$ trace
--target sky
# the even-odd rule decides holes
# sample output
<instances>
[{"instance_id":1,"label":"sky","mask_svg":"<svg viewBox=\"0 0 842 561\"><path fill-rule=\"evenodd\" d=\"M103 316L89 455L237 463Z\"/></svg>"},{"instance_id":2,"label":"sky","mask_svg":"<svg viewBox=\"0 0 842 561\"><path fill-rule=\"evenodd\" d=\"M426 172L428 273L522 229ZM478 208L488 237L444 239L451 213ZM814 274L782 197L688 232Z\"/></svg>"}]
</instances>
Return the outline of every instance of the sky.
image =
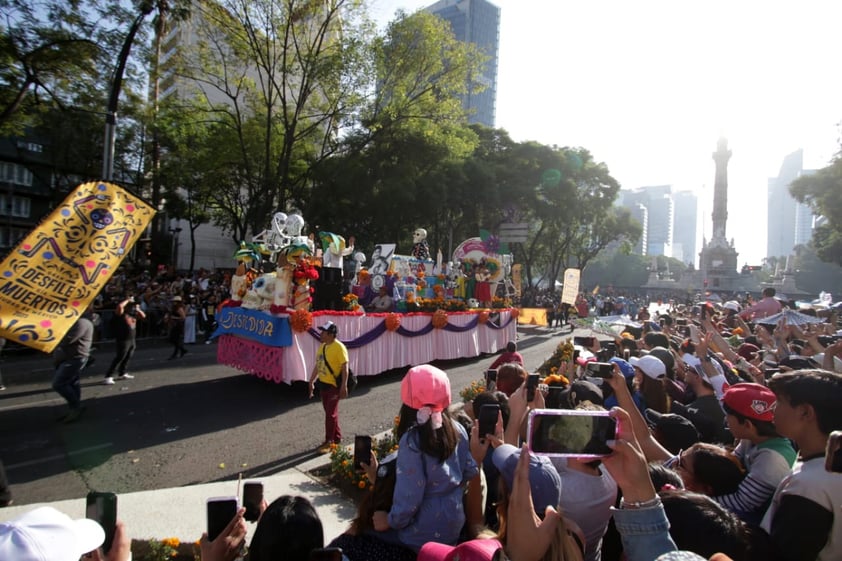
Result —
<instances>
[{"instance_id":1,"label":"sky","mask_svg":"<svg viewBox=\"0 0 842 561\"><path fill-rule=\"evenodd\" d=\"M767 180L778 175L784 156L803 148L805 169L824 168L838 151L842 116L842 75L839 71L838 22L842 20L842 3L837 0L710 0L703 2L595 0L492 0L501 10L496 127L506 129L515 141L533 140L549 145L584 147L606 165L625 190L652 185L672 185L673 190L692 190L699 196L700 218L697 254L703 234L710 238L714 175L713 155L719 136L726 136L730 148L727 237L734 238L739 264L759 264L765 255ZM371 14L383 25L400 7L410 12L432 4L432 0L371 0Z\"/></svg>"}]
</instances>

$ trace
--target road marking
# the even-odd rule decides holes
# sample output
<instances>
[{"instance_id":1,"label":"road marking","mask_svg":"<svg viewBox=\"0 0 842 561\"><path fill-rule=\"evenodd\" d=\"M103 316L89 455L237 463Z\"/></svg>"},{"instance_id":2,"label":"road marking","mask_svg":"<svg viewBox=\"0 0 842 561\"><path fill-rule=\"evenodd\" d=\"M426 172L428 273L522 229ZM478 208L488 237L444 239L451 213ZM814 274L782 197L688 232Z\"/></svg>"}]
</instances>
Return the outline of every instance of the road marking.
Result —
<instances>
[{"instance_id":1,"label":"road marking","mask_svg":"<svg viewBox=\"0 0 842 561\"><path fill-rule=\"evenodd\" d=\"M10 470L58 460L62 459L66 456L62 454L58 454L44 458L14 464L7 464L5 467ZM111 442L71 451L65 455L69 456L87 453L93 451L112 446Z\"/></svg>"}]
</instances>

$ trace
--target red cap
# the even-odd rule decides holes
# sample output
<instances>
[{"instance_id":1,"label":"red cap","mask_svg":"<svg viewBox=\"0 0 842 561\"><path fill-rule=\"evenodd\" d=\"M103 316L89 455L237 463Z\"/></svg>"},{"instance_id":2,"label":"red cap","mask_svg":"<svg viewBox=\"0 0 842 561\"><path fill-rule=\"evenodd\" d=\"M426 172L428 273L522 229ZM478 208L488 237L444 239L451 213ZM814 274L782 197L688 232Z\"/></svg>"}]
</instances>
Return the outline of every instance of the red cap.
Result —
<instances>
[{"instance_id":1,"label":"red cap","mask_svg":"<svg viewBox=\"0 0 842 561\"><path fill-rule=\"evenodd\" d=\"M776 404L776 395L768 388L756 383L741 383L730 387L724 392L722 399L725 405L742 416L756 420L770 422L774 421L774 412Z\"/></svg>"}]
</instances>

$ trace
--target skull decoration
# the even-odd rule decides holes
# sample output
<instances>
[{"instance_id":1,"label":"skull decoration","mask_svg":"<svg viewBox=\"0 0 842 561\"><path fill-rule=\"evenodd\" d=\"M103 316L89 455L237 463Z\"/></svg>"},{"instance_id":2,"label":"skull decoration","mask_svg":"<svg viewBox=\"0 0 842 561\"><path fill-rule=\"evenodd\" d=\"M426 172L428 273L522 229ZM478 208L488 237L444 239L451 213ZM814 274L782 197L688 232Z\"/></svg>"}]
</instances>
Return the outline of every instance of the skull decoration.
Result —
<instances>
[{"instance_id":1,"label":"skull decoration","mask_svg":"<svg viewBox=\"0 0 842 561\"><path fill-rule=\"evenodd\" d=\"M110 211L103 209L95 209L89 214L95 229L101 230L111 225L114 220L113 216Z\"/></svg>"},{"instance_id":2,"label":"skull decoration","mask_svg":"<svg viewBox=\"0 0 842 561\"><path fill-rule=\"evenodd\" d=\"M422 242L426 240L427 234L426 230L422 228L419 228L414 231L413 236L413 243L417 244Z\"/></svg>"},{"instance_id":3,"label":"skull decoration","mask_svg":"<svg viewBox=\"0 0 842 561\"><path fill-rule=\"evenodd\" d=\"M291 237L296 237L301 235L301 231L304 226L304 221L303 217L297 214L292 214L287 216L285 228L284 229L286 234Z\"/></svg>"},{"instance_id":4,"label":"skull decoration","mask_svg":"<svg viewBox=\"0 0 842 561\"><path fill-rule=\"evenodd\" d=\"M479 302L476 298L471 298L467 300L468 307L471 308L478 308L479 306Z\"/></svg>"}]
</instances>

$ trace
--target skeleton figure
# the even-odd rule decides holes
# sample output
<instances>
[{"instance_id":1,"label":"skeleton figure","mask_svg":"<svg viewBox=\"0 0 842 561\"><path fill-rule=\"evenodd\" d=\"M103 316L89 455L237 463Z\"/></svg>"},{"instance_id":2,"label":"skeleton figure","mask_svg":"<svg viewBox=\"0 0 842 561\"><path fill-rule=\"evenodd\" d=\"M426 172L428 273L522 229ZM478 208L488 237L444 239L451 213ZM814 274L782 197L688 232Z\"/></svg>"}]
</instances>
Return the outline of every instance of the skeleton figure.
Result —
<instances>
[{"instance_id":1,"label":"skeleton figure","mask_svg":"<svg viewBox=\"0 0 842 561\"><path fill-rule=\"evenodd\" d=\"M413 234L413 239L414 245L411 254L414 258L424 260L428 259L430 254L428 243L426 240L427 234L426 230L422 228L417 228Z\"/></svg>"}]
</instances>

